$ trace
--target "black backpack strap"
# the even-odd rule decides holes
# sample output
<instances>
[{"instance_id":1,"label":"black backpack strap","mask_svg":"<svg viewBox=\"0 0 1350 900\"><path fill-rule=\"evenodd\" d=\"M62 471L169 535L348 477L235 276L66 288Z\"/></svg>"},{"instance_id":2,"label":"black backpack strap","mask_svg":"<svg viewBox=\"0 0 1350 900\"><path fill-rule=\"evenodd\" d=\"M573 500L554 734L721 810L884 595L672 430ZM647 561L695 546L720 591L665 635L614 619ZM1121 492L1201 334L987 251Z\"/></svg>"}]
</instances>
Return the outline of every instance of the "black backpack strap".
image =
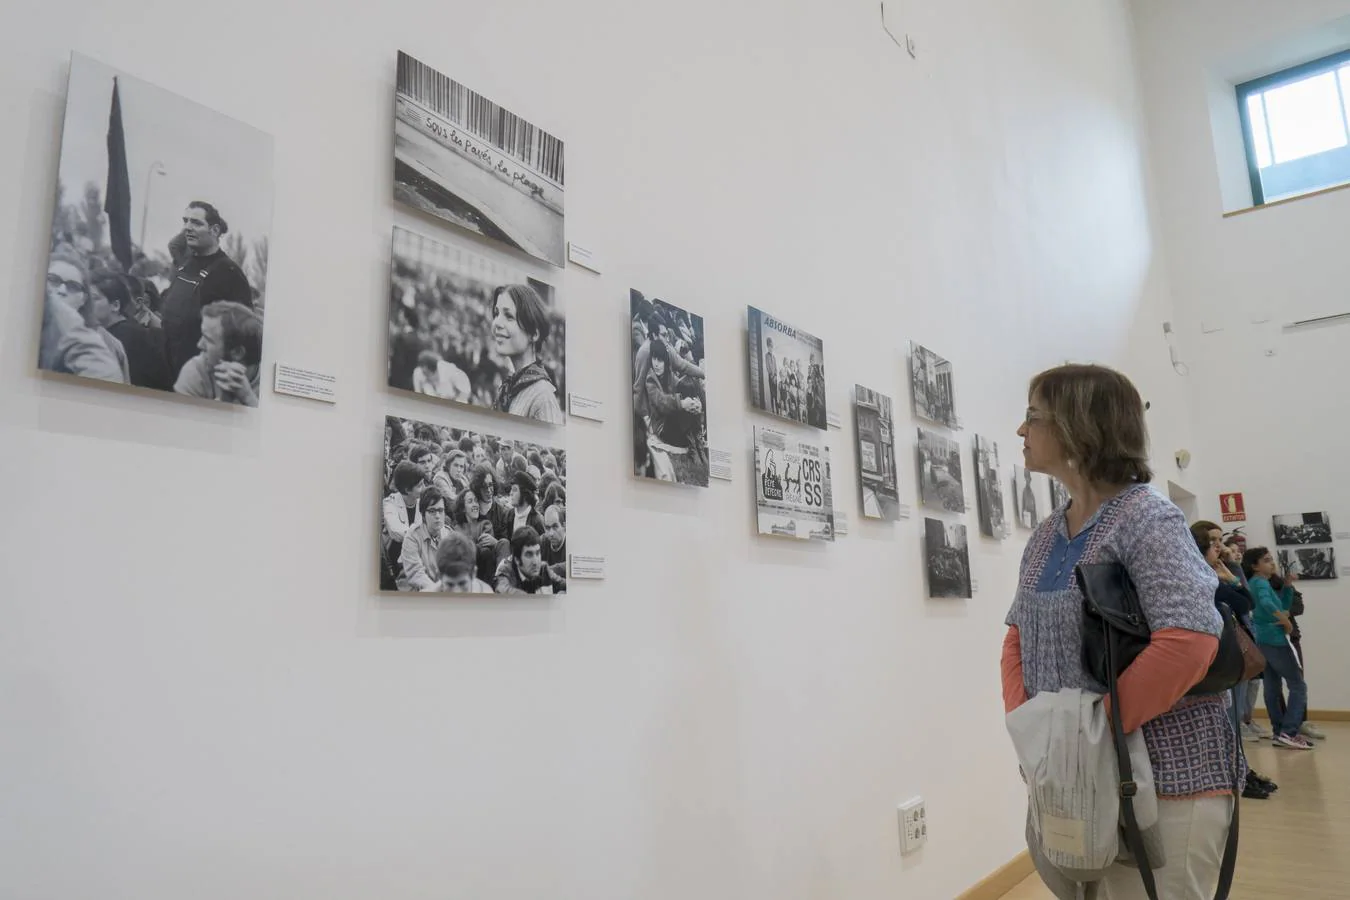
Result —
<instances>
[{"instance_id":1,"label":"black backpack strap","mask_svg":"<svg viewBox=\"0 0 1350 900\"><path fill-rule=\"evenodd\" d=\"M1241 787L1238 783L1244 751L1241 737L1238 687L1229 692L1231 704L1231 719L1234 727L1235 741L1233 779L1233 807L1229 830L1221 865L1215 900L1228 900L1234 875L1239 841L1239 814ZM1246 681L1237 686L1245 689Z\"/></svg>"},{"instance_id":2,"label":"black backpack strap","mask_svg":"<svg viewBox=\"0 0 1350 900\"><path fill-rule=\"evenodd\" d=\"M1126 843L1134 858L1149 900L1158 900L1156 885L1133 805L1133 799L1137 792L1137 785L1133 778L1133 771L1122 722L1118 689L1118 680L1115 658L1115 649L1110 626L1104 622L1107 671L1109 678L1108 687L1111 705L1111 724L1118 761L1120 784L1120 805L1123 818Z\"/></svg>"}]
</instances>

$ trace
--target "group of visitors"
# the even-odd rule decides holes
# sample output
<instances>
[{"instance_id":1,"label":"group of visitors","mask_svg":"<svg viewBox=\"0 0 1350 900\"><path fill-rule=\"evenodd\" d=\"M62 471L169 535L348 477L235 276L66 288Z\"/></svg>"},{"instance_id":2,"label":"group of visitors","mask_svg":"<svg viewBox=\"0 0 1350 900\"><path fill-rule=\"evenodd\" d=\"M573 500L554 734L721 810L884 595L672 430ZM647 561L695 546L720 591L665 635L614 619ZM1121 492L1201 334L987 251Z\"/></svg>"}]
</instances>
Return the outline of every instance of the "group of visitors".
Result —
<instances>
[{"instance_id":1,"label":"group of visitors","mask_svg":"<svg viewBox=\"0 0 1350 900\"><path fill-rule=\"evenodd\" d=\"M385 498L382 505L381 590L410 592L551 594L566 592L566 454L535 445L443 427L390 418L386 427Z\"/></svg>"},{"instance_id":2,"label":"group of visitors","mask_svg":"<svg viewBox=\"0 0 1350 900\"><path fill-rule=\"evenodd\" d=\"M173 263L173 278L162 294L154 280L113 270L96 257L98 269L91 268L91 259L68 243L53 248L48 264L39 363L41 369L248 406L258 405L263 326L262 316L255 308L255 293L242 269L221 249L221 239L229 227L213 204L194 200L183 213L182 230L168 246Z\"/></svg>"}]
</instances>

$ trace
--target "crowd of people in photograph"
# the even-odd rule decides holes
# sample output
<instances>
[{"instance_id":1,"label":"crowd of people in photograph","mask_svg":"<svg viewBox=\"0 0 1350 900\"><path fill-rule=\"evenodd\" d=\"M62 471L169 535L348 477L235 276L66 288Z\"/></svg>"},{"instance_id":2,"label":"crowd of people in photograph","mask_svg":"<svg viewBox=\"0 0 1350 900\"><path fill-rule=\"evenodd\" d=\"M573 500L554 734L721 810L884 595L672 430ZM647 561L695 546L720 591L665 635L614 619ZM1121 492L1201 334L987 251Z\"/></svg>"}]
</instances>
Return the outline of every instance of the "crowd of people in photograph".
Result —
<instances>
[{"instance_id":1,"label":"crowd of people in photograph","mask_svg":"<svg viewBox=\"0 0 1350 900\"><path fill-rule=\"evenodd\" d=\"M770 337L765 339L764 368L769 388L770 412L786 418L824 428L826 420L826 404L823 368L815 353L811 353L807 364L783 354L781 360L775 350L774 339Z\"/></svg>"},{"instance_id":2,"label":"crowd of people in photograph","mask_svg":"<svg viewBox=\"0 0 1350 900\"><path fill-rule=\"evenodd\" d=\"M1304 676L1305 666L1298 617L1304 613L1303 597L1294 585L1299 579L1298 574L1280 575L1275 558L1267 547L1248 547L1241 532L1226 533L1214 522L1202 520L1190 527L1196 544L1220 581L1214 600L1227 606L1261 653L1266 667L1260 678L1238 686L1234 693L1241 717L1241 735L1248 741L1270 740L1278 747L1301 750L1313 749L1312 741L1325 739L1325 733L1314 724L1306 721L1308 689ZM1275 783L1255 772L1250 773L1244 786L1243 796L1263 800L1279 788ZM1253 718L1258 694L1262 694L1271 726L1269 731Z\"/></svg>"},{"instance_id":3,"label":"crowd of people in photograph","mask_svg":"<svg viewBox=\"0 0 1350 900\"><path fill-rule=\"evenodd\" d=\"M380 590L434 593L562 593L566 591L566 452L534 444L390 417L387 421L382 519Z\"/></svg>"},{"instance_id":4,"label":"crowd of people in photograph","mask_svg":"<svg viewBox=\"0 0 1350 900\"><path fill-rule=\"evenodd\" d=\"M396 251L393 264L393 299L390 320L389 384L393 387L557 424L563 424L564 322L556 307L544 301L551 289L541 283L493 284L399 256Z\"/></svg>"},{"instance_id":5,"label":"crowd of people in photograph","mask_svg":"<svg viewBox=\"0 0 1350 900\"><path fill-rule=\"evenodd\" d=\"M264 320L256 302L260 296L238 264L220 247L229 226L212 203L194 200L183 213L182 230L167 247L174 266L167 287L162 291L154 278L126 272L110 252L82 246L69 235L54 234L46 281L39 363L41 369L248 406L258 404Z\"/></svg>"},{"instance_id":6,"label":"crowd of people in photograph","mask_svg":"<svg viewBox=\"0 0 1350 900\"><path fill-rule=\"evenodd\" d=\"M651 301L632 291L632 323L634 446L634 472L640 476L685 484L707 485L708 479L707 426L703 338L701 328L696 328L688 313L670 305Z\"/></svg>"}]
</instances>

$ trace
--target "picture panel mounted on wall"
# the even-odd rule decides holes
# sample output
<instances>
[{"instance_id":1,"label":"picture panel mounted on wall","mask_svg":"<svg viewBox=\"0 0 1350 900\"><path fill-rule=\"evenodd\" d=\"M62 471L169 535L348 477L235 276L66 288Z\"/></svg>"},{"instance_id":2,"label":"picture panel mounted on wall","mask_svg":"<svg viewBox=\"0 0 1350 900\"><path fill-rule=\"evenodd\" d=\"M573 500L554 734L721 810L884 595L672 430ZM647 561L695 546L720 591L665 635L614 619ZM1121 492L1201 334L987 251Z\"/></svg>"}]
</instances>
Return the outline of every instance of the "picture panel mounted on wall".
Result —
<instances>
[{"instance_id":1,"label":"picture panel mounted on wall","mask_svg":"<svg viewBox=\"0 0 1350 900\"><path fill-rule=\"evenodd\" d=\"M835 537L831 479L828 447L792 439L778 430L755 426L753 430L755 457L755 490L759 534L782 536L802 540L834 541Z\"/></svg>"},{"instance_id":2,"label":"picture panel mounted on wall","mask_svg":"<svg viewBox=\"0 0 1350 900\"><path fill-rule=\"evenodd\" d=\"M564 146L561 140L401 51L398 56L395 103L394 194L396 200L457 226L560 267L565 266L564 205Z\"/></svg>"},{"instance_id":3,"label":"picture panel mounted on wall","mask_svg":"<svg viewBox=\"0 0 1350 900\"><path fill-rule=\"evenodd\" d=\"M1063 508L1069 503L1070 497L1067 487L1060 481L1053 477L1047 476L1049 483L1051 503L1050 507L1051 511L1059 510Z\"/></svg>"},{"instance_id":4,"label":"picture panel mounted on wall","mask_svg":"<svg viewBox=\"0 0 1350 900\"><path fill-rule=\"evenodd\" d=\"M662 481L706 487L709 482L709 462L707 444L706 379L703 318L672 304L655 298L647 299L640 291L630 290L634 472L638 476Z\"/></svg>"},{"instance_id":5,"label":"picture panel mounted on wall","mask_svg":"<svg viewBox=\"0 0 1350 900\"><path fill-rule=\"evenodd\" d=\"M72 56L49 250L38 361L41 370L250 407L258 406L272 207L273 141L268 135L161 88L77 54Z\"/></svg>"},{"instance_id":6,"label":"picture panel mounted on wall","mask_svg":"<svg viewBox=\"0 0 1350 900\"><path fill-rule=\"evenodd\" d=\"M920 345L911 341L911 384L915 415L919 417L954 429L960 427L954 400L952 363Z\"/></svg>"},{"instance_id":7,"label":"picture panel mounted on wall","mask_svg":"<svg viewBox=\"0 0 1350 900\"><path fill-rule=\"evenodd\" d=\"M748 310L748 356L751 402L754 407L774 415L824 430L828 428L827 419L823 340L750 306Z\"/></svg>"},{"instance_id":8,"label":"picture panel mounted on wall","mask_svg":"<svg viewBox=\"0 0 1350 900\"><path fill-rule=\"evenodd\" d=\"M974 443L977 483L977 502L981 534L991 537L1005 538L1009 531L1006 515L997 444L987 438L975 434Z\"/></svg>"},{"instance_id":9,"label":"picture panel mounted on wall","mask_svg":"<svg viewBox=\"0 0 1350 900\"><path fill-rule=\"evenodd\" d=\"M1328 513L1324 512L1307 513L1272 516L1277 545L1283 546L1311 544L1327 544L1333 541L1333 532Z\"/></svg>"},{"instance_id":10,"label":"picture panel mounted on wall","mask_svg":"<svg viewBox=\"0 0 1350 900\"><path fill-rule=\"evenodd\" d=\"M953 512L965 512L964 485L959 446L957 442L937 433L918 427L918 442L917 449L921 502L925 507Z\"/></svg>"},{"instance_id":11,"label":"picture panel mounted on wall","mask_svg":"<svg viewBox=\"0 0 1350 900\"><path fill-rule=\"evenodd\" d=\"M858 474L862 515L867 518L895 521L899 518L898 480L894 448L893 402L890 397L860 385L855 385L854 396Z\"/></svg>"},{"instance_id":12,"label":"picture panel mounted on wall","mask_svg":"<svg viewBox=\"0 0 1350 900\"><path fill-rule=\"evenodd\" d=\"M1301 547L1296 549L1282 549L1278 551L1278 560L1283 574L1286 578L1292 574L1305 581L1338 579L1334 547Z\"/></svg>"},{"instance_id":13,"label":"picture panel mounted on wall","mask_svg":"<svg viewBox=\"0 0 1350 900\"><path fill-rule=\"evenodd\" d=\"M967 529L964 524L950 523L925 517L925 557L930 597L945 599L968 599L973 596L970 568Z\"/></svg>"},{"instance_id":14,"label":"picture panel mounted on wall","mask_svg":"<svg viewBox=\"0 0 1350 900\"><path fill-rule=\"evenodd\" d=\"M389 416L385 422L380 519L380 590L423 593L470 593L549 594L566 592L566 504L567 458L564 450L538 442L507 439L460 428Z\"/></svg>"},{"instance_id":15,"label":"picture panel mounted on wall","mask_svg":"<svg viewBox=\"0 0 1350 900\"><path fill-rule=\"evenodd\" d=\"M1020 466L1014 465L1012 489L1015 513L1019 525L1026 529L1034 529L1040 524L1041 516L1037 495L1032 478L1033 473Z\"/></svg>"},{"instance_id":16,"label":"picture panel mounted on wall","mask_svg":"<svg viewBox=\"0 0 1350 900\"><path fill-rule=\"evenodd\" d=\"M557 425L564 424L562 399L565 395L565 316L557 290L515 265L488 258L462 247L444 244L396 226L393 232L389 319L388 382L391 387Z\"/></svg>"}]
</instances>

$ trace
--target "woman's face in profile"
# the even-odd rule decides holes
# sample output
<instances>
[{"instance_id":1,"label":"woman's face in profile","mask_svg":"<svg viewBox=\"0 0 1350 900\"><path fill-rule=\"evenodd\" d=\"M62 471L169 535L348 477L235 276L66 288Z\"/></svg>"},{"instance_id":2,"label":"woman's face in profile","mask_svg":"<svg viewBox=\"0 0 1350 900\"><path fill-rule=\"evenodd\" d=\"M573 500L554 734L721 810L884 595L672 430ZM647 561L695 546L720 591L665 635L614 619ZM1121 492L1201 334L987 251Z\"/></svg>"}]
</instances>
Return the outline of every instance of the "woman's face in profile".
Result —
<instances>
[{"instance_id":1,"label":"woman's face in profile","mask_svg":"<svg viewBox=\"0 0 1350 900\"><path fill-rule=\"evenodd\" d=\"M1056 474L1061 467L1064 455L1063 450L1053 430L1051 417L1040 397L1032 397L1024 421L1017 433L1023 440L1024 464L1027 470L1041 473Z\"/></svg>"}]
</instances>

